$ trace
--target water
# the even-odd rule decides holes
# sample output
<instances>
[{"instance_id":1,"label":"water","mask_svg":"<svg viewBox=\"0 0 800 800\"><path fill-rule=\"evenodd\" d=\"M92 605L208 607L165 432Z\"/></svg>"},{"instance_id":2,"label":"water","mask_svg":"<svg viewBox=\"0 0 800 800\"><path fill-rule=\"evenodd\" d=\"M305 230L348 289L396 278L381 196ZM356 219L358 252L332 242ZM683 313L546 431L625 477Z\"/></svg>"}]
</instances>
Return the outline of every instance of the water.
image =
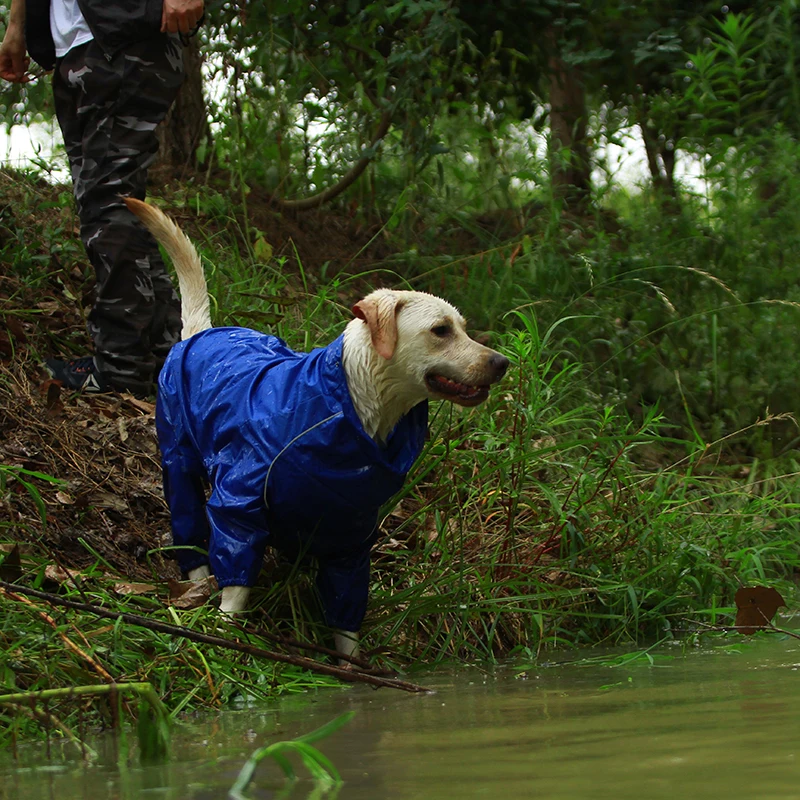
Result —
<instances>
[{"instance_id":1,"label":"water","mask_svg":"<svg viewBox=\"0 0 800 800\"><path fill-rule=\"evenodd\" d=\"M534 667L518 678L519 667L502 667L488 674L470 667L414 678L436 689L436 694L421 696L363 687L283 699L258 711L232 711L187 722L175 735L173 760L166 767L118 769L112 757L89 769L69 758L46 763L38 748L22 748L16 767L5 754L0 761L0 798L80 800L159 798L190 800L225 798L247 756L260 745L310 732L348 709L357 711L355 719L319 746L339 769L346 783L337 795L344 800L515 798L611 798L618 800L649 798L799 798L800 790L800 641L771 638L747 644L684 652L675 646L654 651L655 665L640 661L617 667L601 664ZM250 797L313 798L313 783L305 777L284 794L282 778L275 764L261 763Z\"/></svg>"}]
</instances>

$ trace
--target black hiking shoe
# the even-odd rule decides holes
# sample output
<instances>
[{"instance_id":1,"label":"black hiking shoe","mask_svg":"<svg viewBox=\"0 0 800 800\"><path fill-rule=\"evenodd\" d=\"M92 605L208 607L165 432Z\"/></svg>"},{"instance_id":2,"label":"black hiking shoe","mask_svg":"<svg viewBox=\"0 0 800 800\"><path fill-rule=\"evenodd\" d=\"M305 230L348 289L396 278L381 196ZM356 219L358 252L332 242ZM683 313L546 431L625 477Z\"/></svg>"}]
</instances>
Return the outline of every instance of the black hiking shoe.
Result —
<instances>
[{"instance_id":1,"label":"black hiking shoe","mask_svg":"<svg viewBox=\"0 0 800 800\"><path fill-rule=\"evenodd\" d=\"M52 379L60 381L66 389L74 391L83 391L89 393L106 393L112 391L110 387L102 377L97 368L93 357L88 356L71 360L47 359L43 366Z\"/></svg>"}]
</instances>

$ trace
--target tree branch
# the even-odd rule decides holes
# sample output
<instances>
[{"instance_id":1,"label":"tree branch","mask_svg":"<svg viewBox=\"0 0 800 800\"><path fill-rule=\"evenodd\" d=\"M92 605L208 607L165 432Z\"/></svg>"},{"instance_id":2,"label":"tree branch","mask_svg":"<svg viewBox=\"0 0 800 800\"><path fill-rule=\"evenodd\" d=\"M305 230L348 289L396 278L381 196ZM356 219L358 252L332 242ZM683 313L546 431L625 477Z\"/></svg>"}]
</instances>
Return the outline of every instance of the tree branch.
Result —
<instances>
[{"instance_id":1,"label":"tree branch","mask_svg":"<svg viewBox=\"0 0 800 800\"><path fill-rule=\"evenodd\" d=\"M273 201L281 210L303 211L317 208L341 194L360 177L368 165L373 160L374 154L362 158L350 169L336 185L332 186L316 195L295 200L287 200L277 197L273 197ZM384 137L388 132L391 122L391 115L390 111L385 111L382 116L376 132L368 148L373 149Z\"/></svg>"}]
</instances>

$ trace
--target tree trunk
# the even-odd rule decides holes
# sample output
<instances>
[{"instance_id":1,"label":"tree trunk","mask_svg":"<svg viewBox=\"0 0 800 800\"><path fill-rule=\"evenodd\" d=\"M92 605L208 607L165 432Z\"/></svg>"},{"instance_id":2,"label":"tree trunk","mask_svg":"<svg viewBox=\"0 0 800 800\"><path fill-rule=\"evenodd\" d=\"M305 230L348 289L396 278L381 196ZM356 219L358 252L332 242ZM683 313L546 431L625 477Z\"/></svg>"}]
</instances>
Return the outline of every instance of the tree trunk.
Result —
<instances>
[{"instance_id":1,"label":"tree trunk","mask_svg":"<svg viewBox=\"0 0 800 800\"><path fill-rule=\"evenodd\" d=\"M565 63L558 52L556 37L551 35L553 49L549 60L551 152L551 179L556 195L562 197L568 206L579 205L588 200L591 190L591 164L586 136L587 130L587 118L585 89L577 69Z\"/></svg>"},{"instance_id":2,"label":"tree trunk","mask_svg":"<svg viewBox=\"0 0 800 800\"><path fill-rule=\"evenodd\" d=\"M655 189L663 191L669 198L675 198L674 172L675 164L675 152L664 147L660 141L656 130L650 127L645 122L640 122L639 126L641 131L652 182Z\"/></svg>"},{"instance_id":3,"label":"tree trunk","mask_svg":"<svg viewBox=\"0 0 800 800\"><path fill-rule=\"evenodd\" d=\"M202 60L196 37L192 37L183 49L185 80L176 100L164 121L159 127L158 134L160 146L158 164L185 170L196 165L198 147L205 141L209 146L206 151L210 153L211 135L203 93Z\"/></svg>"}]
</instances>

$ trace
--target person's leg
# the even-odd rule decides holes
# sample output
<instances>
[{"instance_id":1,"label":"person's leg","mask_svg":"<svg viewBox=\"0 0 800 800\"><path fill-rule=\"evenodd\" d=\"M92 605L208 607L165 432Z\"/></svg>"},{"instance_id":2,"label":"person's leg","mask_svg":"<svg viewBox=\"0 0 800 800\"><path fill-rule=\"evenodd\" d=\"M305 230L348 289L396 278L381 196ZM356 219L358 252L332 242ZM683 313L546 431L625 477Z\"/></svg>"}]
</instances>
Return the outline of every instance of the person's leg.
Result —
<instances>
[{"instance_id":1,"label":"person's leg","mask_svg":"<svg viewBox=\"0 0 800 800\"><path fill-rule=\"evenodd\" d=\"M72 50L58 63L53 80L55 106L69 158L81 227L81 236L96 274L96 298L87 323L95 348L95 362L103 382L112 388L148 394L152 388L157 353L160 361L180 335L180 305L153 238L123 204L121 196L145 197L147 169L156 157L158 145L155 130L173 102L183 80L182 52L178 38L161 36L127 47L109 62L94 41Z\"/></svg>"}]
</instances>

